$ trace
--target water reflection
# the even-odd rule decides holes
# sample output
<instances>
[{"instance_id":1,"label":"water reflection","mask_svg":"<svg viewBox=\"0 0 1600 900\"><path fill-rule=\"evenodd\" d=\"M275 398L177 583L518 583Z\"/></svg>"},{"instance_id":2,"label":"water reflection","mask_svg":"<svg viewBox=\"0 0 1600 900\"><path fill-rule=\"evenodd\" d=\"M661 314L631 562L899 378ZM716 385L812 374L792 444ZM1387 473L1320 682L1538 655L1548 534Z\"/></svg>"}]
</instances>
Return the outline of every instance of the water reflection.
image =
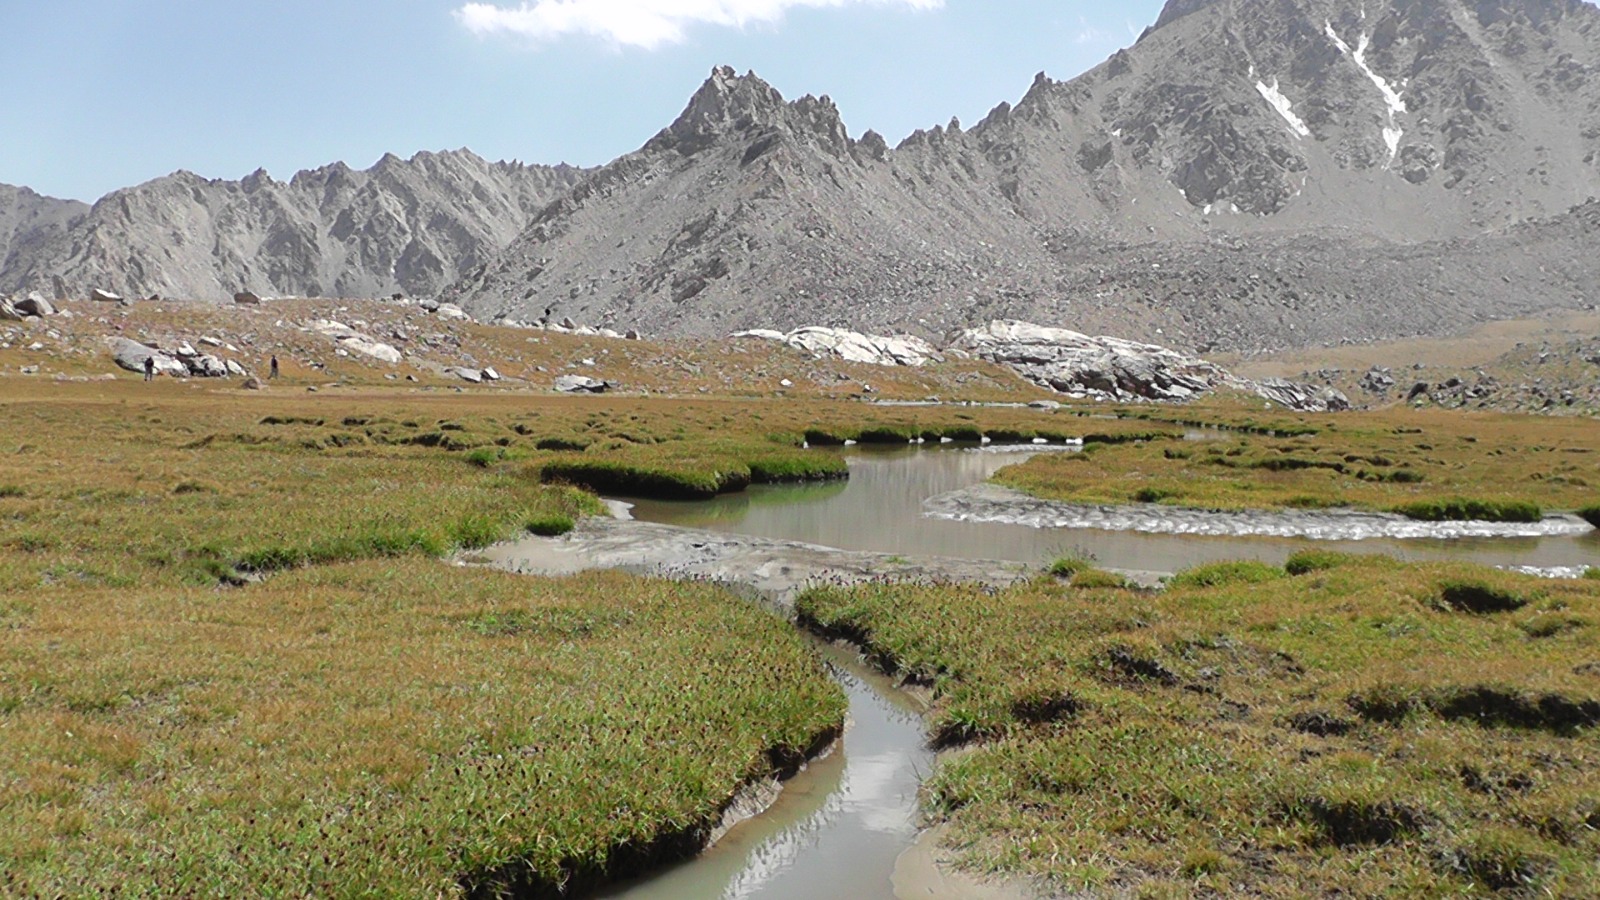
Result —
<instances>
[{"instance_id":1,"label":"water reflection","mask_svg":"<svg viewBox=\"0 0 1600 900\"><path fill-rule=\"evenodd\" d=\"M1088 528L1040 528L1011 524L961 522L928 518L922 505L930 498L983 482L1001 468L1022 461L1023 455L968 448L931 446L923 448L855 448L845 451L852 474L848 484L753 489L746 494L693 503L638 502L632 515L642 520L849 549L910 556L934 556L1044 563L1068 553L1088 554L1107 567L1150 571L1172 571L1226 559L1254 559L1279 564L1294 552L1308 547L1385 554L1408 560L1457 559L1503 566L1580 567L1600 559L1600 538L1593 532L1580 536L1438 540L1311 541L1293 538L1156 534Z\"/></svg>"},{"instance_id":2,"label":"water reflection","mask_svg":"<svg viewBox=\"0 0 1600 900\"><path fill-rule=\"evenodd\" d=\"M933 763L916 710L883 679L867 673L834 648L823 648L850 703L850 725L841 751L814 765L788 784L774 809L735 828L709 852L691 862L604 896L632 900L701 900L708 898L780 900L821 897L886 898L893 896L891 879L897 859L914 840L918 830L918 788Z\"/></svg>"}]
</instances>

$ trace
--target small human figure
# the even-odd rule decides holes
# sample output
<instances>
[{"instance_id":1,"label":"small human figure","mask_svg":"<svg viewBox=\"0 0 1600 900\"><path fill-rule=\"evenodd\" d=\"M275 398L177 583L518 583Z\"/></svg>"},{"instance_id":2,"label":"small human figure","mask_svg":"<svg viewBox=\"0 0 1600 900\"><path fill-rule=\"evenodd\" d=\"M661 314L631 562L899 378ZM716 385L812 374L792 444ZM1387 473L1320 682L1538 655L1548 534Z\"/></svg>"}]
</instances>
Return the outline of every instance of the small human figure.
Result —
<instances>
[{"instance_id":1,"label":"small human figure","mask_svg":"<svg viewBox=\"0 0 1600 900\"><path fill-rule=\"evenodd\" d=\"M144 381L149 382L153 380L155 371L155 363L153 353L146 356L143 362L144 377Z\"/></svg>"},{"instance_id":2,"label":"small human figure","mask_svg":"<svg viewBox=\"0 0 1600 900\"><path fill-rule=\"evenodd\" d=\"M271 356L269 366L269 379L276 379L279 375L279 361L275 354Z\"/></svg>"}]
</instances>

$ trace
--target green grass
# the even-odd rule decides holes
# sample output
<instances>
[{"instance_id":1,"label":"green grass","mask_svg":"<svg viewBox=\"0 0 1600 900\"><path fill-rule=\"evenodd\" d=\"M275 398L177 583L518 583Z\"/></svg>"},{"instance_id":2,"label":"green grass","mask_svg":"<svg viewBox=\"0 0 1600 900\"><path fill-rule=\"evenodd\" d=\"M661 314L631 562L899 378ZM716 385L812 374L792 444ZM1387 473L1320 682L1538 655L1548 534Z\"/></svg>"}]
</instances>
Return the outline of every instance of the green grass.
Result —
<instances>
[{"instance_id":1,"label":"green grass","mask_svg":"<svg viewBox=\"0 0 1600 900\"><path fill-rule=\"evenodd\" d=\"M1285 577L1285 570L1267 564L1254 561L1226 561L1200 566L1174 575L1168 582L1170 588L1215 588L1233 585L1256 584L1272 581Z\"/></svg>"},{"instance_id":2,"label":"green grass","mask_svg":"<svg viewBox=\"0 0 1600 900\"><path fill-rule=\"evenodd\" d=\"M1085 436L1085 454L1040 456L998 472L995 481L1043 498L1088 505L1118 505L1141 502L1210 510L1272 510L1352 508L1394 512L1429 521L1464 520L1535 522L1549 509L1586 509L1600 476L1600 435L1585 420L1428 413L1414 411L1308 416L1306 428L1254 423L1240 410L1213 409L1187 419L1186 424L1202 421L1219 432L1213 440L1177 441L1171 432L1141 432L1140 417L1178 419L1177 414L1129 413L1119 430Z\"/></svg>"},{"instance_id":3,"label":"green grass","mask_svg":"<svg viewBox=\"0 0 1600 900\"><path fill-rule=\"evenodd\" d=\"M520 442L524 402L427 414L428 402L184 395L8 403L0 420L0 483L29 485L0 499L0 867L4 896L449 896L550 893L563 884L579 890L696 852L734 793L750 780L788 772L840 728L845 699L805 642L780 620L720 588L607 575L545 580L463 568L435 557L528 533L559 534L602 508L594 496L528 477L535 449ZM651 423L597 416L593 430L640 437L677 417L668 406ZM780 471L785 450L755 441L752 459ZM550 424L564 434L583 426L582 414Z\"/></svg>"},{"instance_id":4,"label":"green grass","mask_svg":"<svg viewBox=\"0 0 1600 900\"><path fill-rule=\"evenodd\" d=\"M1429 522L1452 521L1478 521L1524 523L1533 523L1541 520L1543 513L1539 505L1527 501L1507 500L1498 501L1456 498L1446 498L1411 502L1394 507L1394 511L1409 518Z\"/></svg>"},{"instance_id":5,"label":"green grass","mask_svg":"<svg viewBox=\"0 0 1600 900\"><path fill-rule=\"evenodd\" d=\"M836 731L844 712L842 697L806 645L780 621L719 589L602 575L555 581L480 572L414 559L305 569L226 595L200 589L57 591L0 632L0 795L7 811L0 833L7 896L460 896L465 892L548 891L558 884L588 885L696 850L737 788L749 779L787 770Z\"/></svg>"},{"instance_id":6,"label":"green grass","mask_svg":"<svg viewBox=\"0 0 1600 900\"><path fill-rule=\"evenodd\" d=\"M1212 566L1182 574L1161 594L1043 579L998 592L952 586L881 585L814 589L798 601L803 620L821 633L859 641L879 665L933 687L931 726L937 741L974 745L942 766L928 784L929 802L967 864L985 871L1044 876L1059 888L1145 896L1260 895L1439 896L1516 888L1556 896L1592 896L1600 885L1599 660L1588 624L1600 610L1600 585L1584 581L1554 582L1458 564L1420 564L1320 553L1298 557L1295 576L1269 567ZM1518 610L1480 614L1440 603L1463 585L1525 601Z\"/></svg>"},{"instance_id":7,"label":"green grass","mask_svg":"<svg viewBox=\"0 0 1600 900\"><path fill-rule=\"evenodd\" d=\"M1076 556L1069 556L1058 559L1052 563L1048 570L1050 574L1060 578L1071 578L1089 570L1093 567L1092 561Z\"/></svg>"}]
</instances>

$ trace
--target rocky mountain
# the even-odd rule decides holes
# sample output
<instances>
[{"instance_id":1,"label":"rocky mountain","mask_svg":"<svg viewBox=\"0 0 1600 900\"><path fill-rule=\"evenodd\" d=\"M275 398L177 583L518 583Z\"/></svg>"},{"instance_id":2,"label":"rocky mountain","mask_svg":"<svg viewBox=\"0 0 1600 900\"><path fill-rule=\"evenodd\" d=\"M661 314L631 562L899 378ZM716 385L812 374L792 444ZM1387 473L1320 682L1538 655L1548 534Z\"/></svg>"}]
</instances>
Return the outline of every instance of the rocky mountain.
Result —
<instances>
[{"instance_id":1,"label":"rocky mountain","mask_svg":"<svg viewBox=\"0 0 1600 900\"><path fill-rule=\"evenodd\" d=\"M260 170L239 181L209 180L184 171L108 195L89 208L76 204L71 227L36 228L28 243L15 245L0 273L0 291L47 290L57 274L75 295L100 286L128 296L160 295L199 300L223 300L244 289L267 295L356 296L435 292L506 245L522 230L531 215L582 175L577 169L489 162L465 150L419 154L406 161L389 154L368 170L358 172L341 163L299 173L285 183ZM15 212L0 195L0 235Z\"/></svg>"},{"instance_id":2,"label":"rocky mountain","mask_svg":"<svg viewBox=\"0 0 1600 900\"><path fill-rule=\"evenodd\" d=\"M1071 82L1039 76L1017 105L1002 104L970 130L956 123L913 134L894 149L872 131L852 138L828 97L787 101L758 77L717 69L675 122L638 150L591 174L540 212L507 250L461 279L449 292L477 315L621 322L662 333L721 333L734 329L821 325L938 335L995 318L1018 318L1186 347L1244 350L1455 329L1479 320L1589 302L1600 282L1592 256L1596 215L1572 210L1600 193L1600 10L1580 0L1173 0L1135 45Z\"/></svg>"},{"instance_id":3,"label":"rocky mountain","mask_svg":"<svg viewBox=\"0 0 1600 900\"><path fill-rule=\"evenodd\" d=\"M27 188L0 184L0 272L8 271L21 260L29 259L43 247L61 235L90 209L89 205L76 201L44 197Z\"/></svg>"}]
</instances>

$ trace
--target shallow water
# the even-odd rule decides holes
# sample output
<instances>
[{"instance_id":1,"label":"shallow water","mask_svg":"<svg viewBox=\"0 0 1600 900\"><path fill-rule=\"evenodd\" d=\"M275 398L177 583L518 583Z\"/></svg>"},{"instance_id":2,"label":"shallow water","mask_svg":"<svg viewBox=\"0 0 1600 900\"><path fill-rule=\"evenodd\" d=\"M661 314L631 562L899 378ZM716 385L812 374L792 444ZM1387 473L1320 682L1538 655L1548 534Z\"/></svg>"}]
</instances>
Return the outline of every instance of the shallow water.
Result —
<instances>
[{"instance_id":1,"label":"shallow water","mask_svg":"<svg viewBox=\"0 0 1600 900\"><path fill-rule=\"evenodd\" d=\"M704 502L630 501L632 518L664 524L885 554L1045 563L1066 554L1088 555L1107 568L1166 573L1213 561L1250 558L1278 564L1298 550L1313 547L1392 555L1404 559L1452 559L1571 575L1600 559L1600 539L1595 533L1514 538L1316 540L1283 537L1145 533L1127 528L1138 518L1102 520L1122 528L1046 527L930 517L927 501L982 484L998 470L1036 452L1070 452L1070 448L918 447L845 449L851 472L849 483L758 488ZM896 897L891 877L917 837L919 784L934 764L917 713L908 697L834 648L824 649L850 699L851 723L841 748L791 781L771 810L736 827L706 855L603 896L630 900L845 897L871 899ZM921 897L928 888L920 883L911 893Z\"/></svg>"},{"instance_id":2,"label":"shallow water","mask_svg":"<svg viewBox=\"0 0 1600 900\"><path fill-rule=\"evenodd\" d=\"M1577 568L1600 561L1600 538L1592 531L1579 535L1505 538L1314 540L1287 537L1148 533L1136 530L1087 527L1035 527L1015 523L958 521L928 517L925 502L984 482L1000 468L1019 462L1037 447L1006 453L1003 448L933 447L883 449L860 447L844 450L851 468L850 482L811 486L761 487L703 502L634 501L632 516L645 521L908 556L940 556L1045 563L1070 553L1090 556L1103 566L1129 570L1170 572L1220 560L1253 559L1275 564L1308 547L1389 555L1408 560L1445 559L1544 569Z\"/></svg>"},{"instance_id":3,"label":"shallow water","mask_svg":"<svg viewBox=\"0 0 1600 900\"><path fill-rule=\"evenodd\" d=\"M915 841L919 823L918 788L933 764L915 705L885 679L870 673L848 655L828 646L822 650L850 701L850 719L841 747L787 783L777 803L766 813L738 825L706 853L692 861L601 896L618 900L726 900L843 897L870 899L894 897L891 880L897 859Z\"/></svg>"}]
</instances>

